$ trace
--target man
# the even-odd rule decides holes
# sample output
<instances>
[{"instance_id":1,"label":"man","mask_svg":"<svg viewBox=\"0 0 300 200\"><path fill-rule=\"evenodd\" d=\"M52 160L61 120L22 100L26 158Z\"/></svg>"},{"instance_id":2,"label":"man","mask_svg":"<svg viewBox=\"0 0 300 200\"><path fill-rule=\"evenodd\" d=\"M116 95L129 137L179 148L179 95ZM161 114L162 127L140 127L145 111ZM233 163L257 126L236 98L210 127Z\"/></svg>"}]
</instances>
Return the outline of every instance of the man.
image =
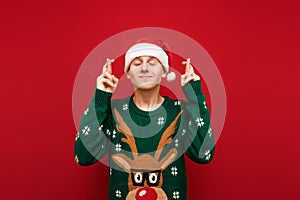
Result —
<instances>
[{"instance_id":1,"label":"man","mask_svg":"<svg viewBox=\"0 0 300 200\"><path fill-rule=\"evenodd\" d=\"M108 59L102 73L97 79L95 94L81 120L81 127L76 137L75 148L75 159L81 165L90 165L98 161L107 153L109 154L110 170L109 193L109 199L135 199L140 200L163 199L187 199L186 176L186 170L184 158L184 153L195 162L204 164L210 162L214 153L214 139L210 124L210 112L206 105L204 93L202 93L200 77L194 71L189 59L182 63L185 67L185 72L181 77L181 85L188 101L174 100L160 94L160 85L163 78L167 78L168 82L174 80L174 73L169 73L170 69L171 52L168 47L163 41L154 39L141 39L126 52L124 71L131 82L135 90L133 95L127 98L110 101L112 96L119 83L118 78L114 76L112 69L113 60Z\"/></svg>"}]
</instances>

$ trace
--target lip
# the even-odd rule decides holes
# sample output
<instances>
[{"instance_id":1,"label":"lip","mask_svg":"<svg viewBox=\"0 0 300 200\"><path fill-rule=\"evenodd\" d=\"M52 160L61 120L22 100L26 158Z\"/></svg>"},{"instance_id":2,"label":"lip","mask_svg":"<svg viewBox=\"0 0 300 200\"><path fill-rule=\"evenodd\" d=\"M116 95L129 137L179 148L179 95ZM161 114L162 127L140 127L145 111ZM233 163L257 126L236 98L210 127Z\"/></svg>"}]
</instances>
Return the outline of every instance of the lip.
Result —
<instances>
[{"instance_id":1,"label":"lip","mask_svg":"<svg viewBox=\"0 0 300 200\"><path fill-rule=\"evenodd\" d=\"M142 75L137 77L141 78L151 78L153 76L147 75Z\"/></svg>"}]
</instances>

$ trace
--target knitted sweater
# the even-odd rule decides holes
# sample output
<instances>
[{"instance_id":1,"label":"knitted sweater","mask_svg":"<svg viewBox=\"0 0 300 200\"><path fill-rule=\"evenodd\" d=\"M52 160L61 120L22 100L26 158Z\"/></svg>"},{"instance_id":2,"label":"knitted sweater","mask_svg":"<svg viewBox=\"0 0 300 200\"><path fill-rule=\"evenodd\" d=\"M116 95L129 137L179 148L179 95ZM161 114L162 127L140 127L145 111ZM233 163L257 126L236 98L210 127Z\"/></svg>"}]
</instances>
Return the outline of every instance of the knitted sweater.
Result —
<instances>
[{"instance_id":1,"label":"knitted sweater","mask_svg":"<svg viewBox=\"0 0 300 200\"><path fill-rule=\"evenodd\" d=\"M164 101L160 107L153 111L144 111L139 109L135 104L132 96L124 99L111 100L112 94L96 89L95 94L91 101L89 106L82 116L80 124L80 129L76 136L75 147L75 159L79 165L87 166L96 162L108 153L110 166L109 197L110 200L133 199L187 199L186 168L183 154L185 154L195 162L204 164L210 162L214 153L214 138L210 124L210 112L206 105L205 97L201 89L201 81L195 81L189 83L182 87L183 91L186 96L186 101L170 99L164 96Z\"/></svg>"}]
</instances>

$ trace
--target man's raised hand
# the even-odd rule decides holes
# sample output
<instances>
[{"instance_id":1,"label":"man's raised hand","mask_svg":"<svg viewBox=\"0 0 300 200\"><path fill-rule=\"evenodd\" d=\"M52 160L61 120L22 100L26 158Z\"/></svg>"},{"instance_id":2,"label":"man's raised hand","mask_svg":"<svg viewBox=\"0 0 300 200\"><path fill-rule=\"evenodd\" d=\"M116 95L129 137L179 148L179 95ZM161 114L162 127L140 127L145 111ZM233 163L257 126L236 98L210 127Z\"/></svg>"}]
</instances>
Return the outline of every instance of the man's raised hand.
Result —
<instances>
[{"instance_id":1,"label":"man's raised hand","mask_svg":"<svg viewBox=\"0 0 300 200\"><path fill-rule=\"evenodd\" d=\"M182 62L183 65L185 65L185 74L181 75L181 85L183 86L187 83L191 81L201 80L200 79L200 77L196 74L195 73L193 67L190 63L190 58L186 59L188 60Z\"/></svg>"},{"instance_id":2,"label":"man's raised hand","mask_svg":"<svg viewBox=\"0 0 300 200\"><path fill-rule=\"evenodd\" d=\"M101 90L106 92L113 93L115 90L118 84L119 79L112 74L112 64L114 61L114 59L109 59L108 57L106 63L103 67L103 70L101 75L97 77L97 88Z\"/></svg>"}]
</instances>

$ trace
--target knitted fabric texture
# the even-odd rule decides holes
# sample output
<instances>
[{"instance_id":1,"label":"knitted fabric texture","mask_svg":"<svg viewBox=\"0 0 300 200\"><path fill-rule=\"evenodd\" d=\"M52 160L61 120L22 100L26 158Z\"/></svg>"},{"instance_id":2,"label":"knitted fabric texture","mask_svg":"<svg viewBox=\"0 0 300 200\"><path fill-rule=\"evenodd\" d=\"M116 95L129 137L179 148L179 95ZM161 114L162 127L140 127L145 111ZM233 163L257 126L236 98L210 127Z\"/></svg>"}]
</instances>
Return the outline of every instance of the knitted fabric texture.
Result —
<instances>
[{"instance_id":1,"label":"knitted fabric texture","mask_svg":"<svg viewBox=\"0 0 300 200\"><path fill-rule=\"evenodd\" d=\"M109 170L110 177L109 182L109 199L153 199L187 199L186 170L184 155L185 154L195 162L204 164L210 162L214 153L214 137L210 125L210 112L206 105L205 98L202 92L200 80L190 83L182 88L187 98L186 101L164 97L164 102L158 109L149 112L141 110L135 105L132 97L115 100L111 100L112 94L96 89L95 94L91 101L89 106L82 116L80 129L76 136L74 153L77 163L84 166L93 164L102 158L105 154L109 154L110 169ZM170 134L167 144L162 146L158 161L155 157L167 129ZM133 143L126 142L131 133L135 148L133 148ZM137 155L132 152L137 150Z\"/></svg>"}]
</instances>

